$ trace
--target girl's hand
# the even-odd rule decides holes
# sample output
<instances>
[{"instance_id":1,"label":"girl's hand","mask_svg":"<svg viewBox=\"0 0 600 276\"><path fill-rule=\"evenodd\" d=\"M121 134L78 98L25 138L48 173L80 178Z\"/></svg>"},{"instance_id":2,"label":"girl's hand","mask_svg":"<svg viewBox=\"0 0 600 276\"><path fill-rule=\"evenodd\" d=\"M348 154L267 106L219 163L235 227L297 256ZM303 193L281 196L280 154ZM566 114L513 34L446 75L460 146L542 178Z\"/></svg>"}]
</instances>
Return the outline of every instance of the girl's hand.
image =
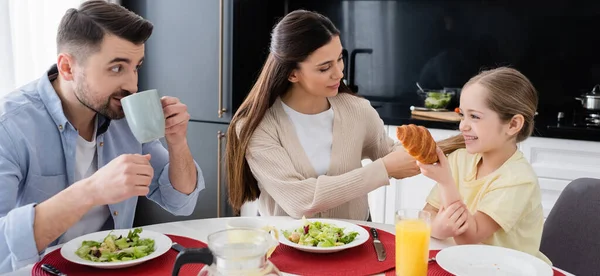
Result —
<instances>
[{"instance_id":1,"label":"girl's hand","mask_svg":"<svg viewBox=\"0 0 600 276\"><path fill-rule=\"evenodd\" d=\"M468 229L468 225L467 221L469 214L469 212L464 204L460 201L456 201L446 208L441 208L436 216L432 222L431 231L432 231L431 235L435 238L440 239L445 239L450 237L454 237L458 236L462 234Z\"/></svg>"},{"instance_id":2,"label":"girl's hand","mask_svg":"<svg viewBox=\"0 0 600 276\"><path fill-rule=\"evenodd\" d=\"M437 146L436 151L439 161L433 164L424 164L417 161L417 164L420 168L421 173L427 177L435 181L441 185L445 185L446 186L450 185L454 185L454 181L448 162L447 158L441 149Z\"/></svg>"}]
</instances>

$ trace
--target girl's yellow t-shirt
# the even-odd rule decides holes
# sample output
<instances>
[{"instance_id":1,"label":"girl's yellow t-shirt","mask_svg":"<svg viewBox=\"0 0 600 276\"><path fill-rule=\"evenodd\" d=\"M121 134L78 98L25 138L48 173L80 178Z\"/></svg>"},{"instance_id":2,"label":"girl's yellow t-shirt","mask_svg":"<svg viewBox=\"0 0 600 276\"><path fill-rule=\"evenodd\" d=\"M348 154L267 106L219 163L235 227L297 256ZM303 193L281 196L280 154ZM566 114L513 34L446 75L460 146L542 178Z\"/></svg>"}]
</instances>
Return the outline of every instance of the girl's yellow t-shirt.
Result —
<instances>
[{"instance_id":1,"label":"girl's yellow t-shirt","mask_svg":"<svg viewBox=\"0 0 600 276\"><path fill-rule=\"evenodd\" d=\"M477 165L481 159L481 154L470 154L464 149L460 149L447 156L454 180L458 187L461 197L471 213L482 212L491 217L501 228L482 243L486 244L505 247L525 252L537 257L550 264L550 260L539 251L544 221L540 190L537 177L533 169L522 153L518 150L497 170L480 179L476 179L477 171ZM427 198L428 203L439 210L441 206L438 184L432 190Z\"/></svg>"}]
</instances>

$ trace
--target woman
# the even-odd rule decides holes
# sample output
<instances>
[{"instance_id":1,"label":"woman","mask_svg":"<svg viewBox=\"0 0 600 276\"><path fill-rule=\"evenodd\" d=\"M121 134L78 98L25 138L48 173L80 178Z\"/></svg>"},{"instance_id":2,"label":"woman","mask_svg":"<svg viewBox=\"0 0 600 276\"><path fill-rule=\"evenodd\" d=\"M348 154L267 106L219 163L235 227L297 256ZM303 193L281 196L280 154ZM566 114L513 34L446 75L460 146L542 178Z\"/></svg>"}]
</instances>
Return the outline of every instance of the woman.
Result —
<instances>
[{"instance_id":1,"label":"woman","mask_svg":"<svg viewBox=\"0 0 600 276\"><path fill-rule=\"evenodd\" d=\"M232 119L228 132L226 152L228 176L229 202L238 212L244 202L258 199L260 215L275 216L288 215L295 218L308 217L331 217L347 219L366 220L369 215L367 193L389 183L389 177L402 178L418 174L419 170L414 159L398 146L387 136L382 121L368 101L355 96L342 81L343 74L342 47L338 31L329 19L317 13L299 10L287 14L273 29L269 56L256 83ZM364 157L375 161L362 168L361 161Z\"/></svg>"}]
</instances>

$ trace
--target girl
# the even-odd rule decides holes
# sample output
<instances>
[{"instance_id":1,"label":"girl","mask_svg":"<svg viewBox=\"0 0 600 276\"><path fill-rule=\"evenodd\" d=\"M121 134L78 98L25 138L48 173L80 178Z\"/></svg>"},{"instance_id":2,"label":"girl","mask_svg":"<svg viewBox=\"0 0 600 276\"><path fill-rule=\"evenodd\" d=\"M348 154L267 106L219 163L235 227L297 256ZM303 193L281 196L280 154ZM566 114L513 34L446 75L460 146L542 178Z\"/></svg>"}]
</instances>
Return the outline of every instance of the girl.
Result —
<instances>
[{"instance_id":1,"label":"girl","mask_svg":"<svg viewBox=\"0 0 600 276\"><path fill-rule=\"evenodd\" d=\"M437 182L427 199L425 210L433 214L432 221L432 236L439 239L453 238L457 244L474 244L481 243L511 248L537 256L547 262L550 262L539 250L544 221L541 200L540 190L535 172L516 145L531 135L534 127L534 117L537 106L537 93L530 81L517 70L503 67L482 72L468 81L463 88L460 100L460 110L462 118L460 125L461 135L439 142L438 152L439 162L432 165L419 164L422 174Z\"/></svg>"},{"instance_id":2,"label":"girl","mask_svg":"<svg viewBox=\"0 0 600 276\"><path fill-rule=\"evenodd\" d=\"M342 47L338 31L329 19L317 13L300 10L287 14L273 29L269 56L253 88L234 116L229 128L226 148L229 200L234 209L239 210L244 202L258 199L260 215L302 217L330 217L361 220L367 220L369 215L367 193L389 183L389 177L401 178L413 176L419 173L415 160L389 138L385 132L383 122L367 100L354 96L342 80L343 73ZM362 168L361 162L365 157L375 161Z\"/></svg>"}]
</instances>

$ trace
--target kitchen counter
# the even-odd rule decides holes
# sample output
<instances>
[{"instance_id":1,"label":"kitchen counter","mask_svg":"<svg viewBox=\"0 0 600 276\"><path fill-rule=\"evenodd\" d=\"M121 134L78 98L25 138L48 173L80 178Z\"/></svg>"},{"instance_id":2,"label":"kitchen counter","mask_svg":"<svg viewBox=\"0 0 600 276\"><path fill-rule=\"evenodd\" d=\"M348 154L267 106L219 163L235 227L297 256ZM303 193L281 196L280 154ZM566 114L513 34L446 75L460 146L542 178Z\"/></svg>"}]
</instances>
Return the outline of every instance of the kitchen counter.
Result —
<instances>
[{"instance_id":1,"label":"kitchen counter","mask_svg":"<svg viewBox=\"0 0 600 276\"><path fill-rule=\"evenodd\" d=\"M536 128L533 136L542 137L552 138L567 139L587 141L593 141L600 142L600 127L590 127L586 128L582 127L576 127L565 123L559 124L557 121L556 116L552 116L555 118L545 118L541 117L540 119L536 120Z\"/></svg>"},{"instance_id":2,"label":"kitchen counter","mask_svg":"<svg viewBox=\"0 0 600 276\"><path fill-rule=\"evenodd\" d=\"M433 119L430 120L418 118L420 119L413 118L411 114L410 105L395 103L373 102L372 100L371 104L377 111L380 117L386 125L402 125L411 124L420 125L428 128L432 128L454 130L458 130L459 122L440 121Z\"/></svg>"},{"instance_id":3,"label":"kitchen counter","mask_svg":"<svg viewBox=\"0 0 600 276\"><path fill-rule=\"evenodd\" d=\"M589 141L600 141L600 128L591 128L575 127L571 126L566 123L558 124L557 119L557 111L553 110L539 110L535 120L535 129L532 136L537 137L567 139ZM371 100L371 105L375 108L385 125L399 125L412 124L419 125L429 128L453 130L457 130L459 126L459 122L454 122L422 119L422 118L417 119L411 116L410 105L396 102L384 102Z\"/></svg>"}]
</instances>

